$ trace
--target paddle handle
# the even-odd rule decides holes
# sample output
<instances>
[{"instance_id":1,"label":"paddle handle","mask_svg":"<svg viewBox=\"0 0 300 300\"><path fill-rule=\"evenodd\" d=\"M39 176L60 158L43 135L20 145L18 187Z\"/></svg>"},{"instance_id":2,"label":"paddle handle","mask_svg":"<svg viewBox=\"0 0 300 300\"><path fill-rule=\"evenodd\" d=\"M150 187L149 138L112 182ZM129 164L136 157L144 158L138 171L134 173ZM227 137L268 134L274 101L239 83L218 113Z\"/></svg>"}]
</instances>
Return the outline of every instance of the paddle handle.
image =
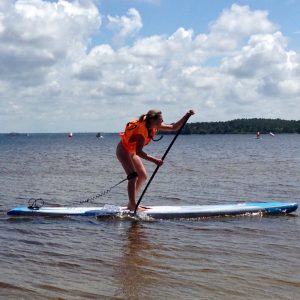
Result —
<instances>
[{"instance_id":1,"label":"paddle handle","mask_svg":"<svg viewBox=\"0 0 300 300\"><path fill-rule=\"evenodd\" d=\"M143 197L151 183L157 172L160 166L158 164L148 182L141 195L136 205L134 212L135 215L141 201ZM164 154L161 159L163 161L172 147L174 143L184 127L188 120L190 116L188 116L188 117L181 126L174 137Z\"/></svg>"}]
</instances>

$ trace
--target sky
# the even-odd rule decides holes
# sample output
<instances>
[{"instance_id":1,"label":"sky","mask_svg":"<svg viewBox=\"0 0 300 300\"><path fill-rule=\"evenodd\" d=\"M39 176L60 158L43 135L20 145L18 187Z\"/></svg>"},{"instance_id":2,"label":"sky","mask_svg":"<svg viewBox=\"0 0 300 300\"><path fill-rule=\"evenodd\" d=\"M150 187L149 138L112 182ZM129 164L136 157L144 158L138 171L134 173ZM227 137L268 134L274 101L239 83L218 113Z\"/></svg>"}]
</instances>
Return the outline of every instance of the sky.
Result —
<instances>
[{"instance_id":1,"label":"sky","mask_svg":"<svg viewBox=\"0 0 300 300\"><path fill-rule=\"evenodd\" d=\"M0 133L17 132L29 133L40 132L122 132L126 123L151 109L161 109L166 123L175 122L191 108L196 112L189 122L225 121L241 118L278 118L292 120L300 120L300 0L251 0L245 1L209 0L78 0L74 1L58 0L0 0Z\"/></svg>"}]
</instances>

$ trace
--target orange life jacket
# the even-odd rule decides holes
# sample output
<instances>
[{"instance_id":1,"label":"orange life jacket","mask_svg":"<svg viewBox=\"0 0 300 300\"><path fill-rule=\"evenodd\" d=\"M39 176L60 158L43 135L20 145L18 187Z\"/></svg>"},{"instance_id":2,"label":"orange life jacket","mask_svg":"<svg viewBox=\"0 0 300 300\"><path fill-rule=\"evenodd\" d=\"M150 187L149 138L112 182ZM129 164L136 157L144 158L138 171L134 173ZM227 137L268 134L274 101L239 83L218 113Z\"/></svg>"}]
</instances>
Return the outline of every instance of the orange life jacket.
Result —
<instances>
[{"instance_id":1,"label":"orange life jacket","mask_svg":"<svg viewBox=\"0 0 300 300\"><path fill-rule=\"evenodd\" d=\"M124 132L119 134L120 138L121 136L121 141L126 150L131 153L135 153L136 151L136 142L132 140L134 136L139 135L143 136L144 140L144 146L149 144L152 139L152 137L156 134L157 130L155 128L150 130L150 137L148 130L146 126L146 122L142 120L142 122L137 119L135 119L127 123L127 124Z\"/></svg>"}]
</instances>

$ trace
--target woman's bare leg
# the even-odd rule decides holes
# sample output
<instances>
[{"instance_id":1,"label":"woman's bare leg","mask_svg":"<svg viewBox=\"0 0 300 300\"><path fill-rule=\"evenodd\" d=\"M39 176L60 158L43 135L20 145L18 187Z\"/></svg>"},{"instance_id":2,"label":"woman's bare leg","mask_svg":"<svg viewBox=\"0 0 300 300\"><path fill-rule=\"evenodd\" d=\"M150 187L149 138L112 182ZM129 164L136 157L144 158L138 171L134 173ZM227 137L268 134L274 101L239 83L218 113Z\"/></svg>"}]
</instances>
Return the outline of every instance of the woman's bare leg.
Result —
<instances>
[{"instance_id":1,"label":"woman's bare leg","mask_svg":"<svg viewBox=\"0 0 300 300\"><path fill-rule=\"evenodd\" d=\"M147 172L142 161L140 157L135 154L132 157L132 161L134 165L135 169L138 174L138 178L136 184L136 191L137 193L140 192L141 188L145 183L147 179Z\"/></svg>"},{"instance_id":2,"label":"woman's bare leg","mask_svg":"<svg viewBox=\"0 0 300 300\"><path fill-rule=\"evenodd\" d=\"M132 158L132 154L128 153L121 143L119 143L117 147L116 154L118 159L121 163L127 175L131 174L134 172L136 172L134 163L133 162ZM136 205L135 198L136 200L136 191L137 177L128 180L128 196L129 200L127 206L129 210L134 210Z\"/></svg>"}]
</instances>

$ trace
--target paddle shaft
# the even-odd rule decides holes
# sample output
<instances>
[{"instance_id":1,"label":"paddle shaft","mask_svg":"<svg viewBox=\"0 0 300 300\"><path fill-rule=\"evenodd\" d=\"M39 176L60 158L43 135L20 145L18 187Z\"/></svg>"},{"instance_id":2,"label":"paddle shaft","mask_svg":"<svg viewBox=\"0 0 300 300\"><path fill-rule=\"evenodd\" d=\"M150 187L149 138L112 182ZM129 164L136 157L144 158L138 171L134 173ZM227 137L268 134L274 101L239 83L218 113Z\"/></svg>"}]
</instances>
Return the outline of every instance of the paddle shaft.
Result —
<instances>
[{"instance_id":1,"label":"paddle shaft","mask_svg":"<svg viewBox=\"0 0 300 300\"><path fill-rule=\"evenodd\" d=\"M141 201L143 197L151 183L157 172L160 166L158 164L157 166L148 182L141 195L136 205L134 212L135 215ZM184 127L187 122L189 118L189 116L184 122L177 132L175 136L165 152L161 159L163 161L167 155L174 143Z\"/></svg>"}]
</instances>

